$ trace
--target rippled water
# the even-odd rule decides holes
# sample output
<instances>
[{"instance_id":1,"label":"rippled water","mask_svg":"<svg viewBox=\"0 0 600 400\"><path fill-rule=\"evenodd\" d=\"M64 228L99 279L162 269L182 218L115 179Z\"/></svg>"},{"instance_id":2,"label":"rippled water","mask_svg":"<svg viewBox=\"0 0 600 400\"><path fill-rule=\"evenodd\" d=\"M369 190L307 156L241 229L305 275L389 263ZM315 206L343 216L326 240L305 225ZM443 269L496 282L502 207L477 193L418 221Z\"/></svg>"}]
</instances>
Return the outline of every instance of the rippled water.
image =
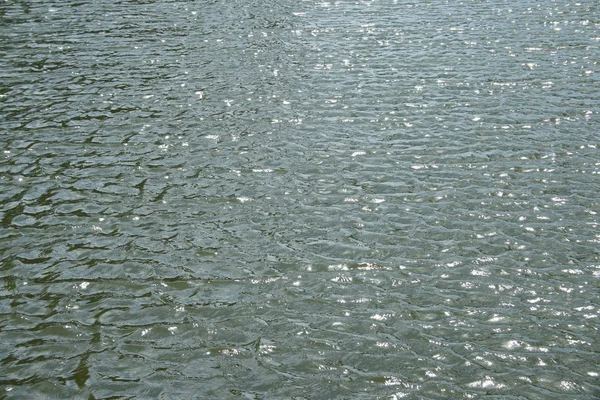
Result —
<instances>
[{"instance_id":1,"label":"rippled water","mask_svg":"<svg viewBox=\"0 0 600 400\"><path fill-rule=\"evenodd\" d=\"M0 398L327 399L473 398L590 399L599 396L600 164L600 5L596 0L502 1L497 0L437 1L172 1L62 2L5 0L0 6L0 226L0 387Z\"/></svg>"}]
</instances>

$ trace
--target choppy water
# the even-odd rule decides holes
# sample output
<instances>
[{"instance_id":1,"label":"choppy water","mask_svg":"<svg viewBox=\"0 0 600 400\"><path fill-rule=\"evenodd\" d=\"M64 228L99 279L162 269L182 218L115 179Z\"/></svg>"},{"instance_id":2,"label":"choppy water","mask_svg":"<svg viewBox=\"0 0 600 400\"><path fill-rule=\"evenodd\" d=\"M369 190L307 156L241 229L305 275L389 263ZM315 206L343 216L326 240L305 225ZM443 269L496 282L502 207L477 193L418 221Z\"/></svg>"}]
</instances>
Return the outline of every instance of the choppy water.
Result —
<instances>
[{"instance_id":1,"label":"choppy water","mask_svg":"<svg viewBox=\"0 0 600 400\"><path fill-rule=\"evenodd\" d=\"M0 5L0 225L0 398L329 399L469 398L590 399L599 396L600 164L600 5L596 0L448 1L170 1L64 2L4 0Z\"/></svg>"}]
</instances>

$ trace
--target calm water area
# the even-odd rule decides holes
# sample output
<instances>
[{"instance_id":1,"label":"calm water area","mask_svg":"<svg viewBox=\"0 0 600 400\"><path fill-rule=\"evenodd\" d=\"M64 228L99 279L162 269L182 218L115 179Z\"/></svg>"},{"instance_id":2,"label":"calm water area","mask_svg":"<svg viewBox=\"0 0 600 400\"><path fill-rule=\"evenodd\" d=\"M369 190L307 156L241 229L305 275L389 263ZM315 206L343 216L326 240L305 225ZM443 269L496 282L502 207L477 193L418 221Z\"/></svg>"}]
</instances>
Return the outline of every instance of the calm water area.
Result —
<instances>
[{"instance_id":1,"label":"calm water area","mask_svg":"<svg viewBox=\"0 0 600 400\"><path fill-rule=\"evenodd\" d=\"M0 399L600 399L600 3L596 0L339 0L147 0L93 1L0 0Z\"/></svg>"}]
</instances>

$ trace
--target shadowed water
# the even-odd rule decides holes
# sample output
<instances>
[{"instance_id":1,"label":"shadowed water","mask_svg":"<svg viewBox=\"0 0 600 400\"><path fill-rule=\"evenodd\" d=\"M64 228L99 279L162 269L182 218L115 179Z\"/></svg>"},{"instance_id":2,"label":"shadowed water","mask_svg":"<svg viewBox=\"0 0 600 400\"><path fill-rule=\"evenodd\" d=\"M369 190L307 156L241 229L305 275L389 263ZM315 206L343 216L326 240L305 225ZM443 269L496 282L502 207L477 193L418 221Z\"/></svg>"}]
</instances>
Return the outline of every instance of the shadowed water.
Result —
<instances>
[{"instance_id":1,"label":"shadowed water","mask_svg":"<svg viewBox=\"0 0 600 400\"><path fill-rule=\"evenodd\" d=\"M171 399L389 399L412 398L593 399L599 396L600 179L600 5L595 1L422 1L174 1L60 2L7 0L0 7L0 399L84 398Z\"/></svg>"}]
</instances>

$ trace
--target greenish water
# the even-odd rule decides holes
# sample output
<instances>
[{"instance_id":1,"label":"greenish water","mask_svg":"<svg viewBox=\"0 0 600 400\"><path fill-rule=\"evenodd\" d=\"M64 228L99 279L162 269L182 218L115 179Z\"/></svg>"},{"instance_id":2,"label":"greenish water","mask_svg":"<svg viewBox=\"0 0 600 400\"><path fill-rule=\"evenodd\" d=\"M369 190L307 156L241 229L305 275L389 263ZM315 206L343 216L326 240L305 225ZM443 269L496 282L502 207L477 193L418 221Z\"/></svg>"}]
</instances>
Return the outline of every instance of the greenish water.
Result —
<instances>
[{"instance_id":1,"label":"greenish water","mask_svg":"<svg viewBox=\"0 0 600 400\"><path fill-rule=\"evenodd\" d=\"M5 0L0 9L0 399L80 398L85 399L397 399L404 398L591 399L600 397L599 291L600 283L600 151L600 4L596 1L338 1L135 1L61 2Z\"/></svg>"}]
</instances>

